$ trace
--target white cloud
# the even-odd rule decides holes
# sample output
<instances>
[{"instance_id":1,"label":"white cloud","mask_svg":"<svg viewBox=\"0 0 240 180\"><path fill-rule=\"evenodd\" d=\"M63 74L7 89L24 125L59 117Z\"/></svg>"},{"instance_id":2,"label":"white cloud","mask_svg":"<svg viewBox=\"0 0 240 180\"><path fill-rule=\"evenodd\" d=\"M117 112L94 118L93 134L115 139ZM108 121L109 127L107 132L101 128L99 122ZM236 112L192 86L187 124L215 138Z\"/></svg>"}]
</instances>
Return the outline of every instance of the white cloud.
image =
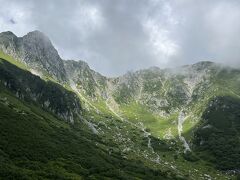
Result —
<instances>
[{"instance_id":1,"label":"white cloud","mask_svg":"<svg viewBox=\"0 0 240 180\"><path fill-rule=\"evenodd\" d=\"M228 2L222 2L217 5L217 6L213 7L209 13L205 18L207 23L209 32L211 36L211 40L210 49L212 51L225 51L233 44L237 45L236 44L240 45L240 39L235 36L240 33L240 5Z\"/></svg>"},{"instance_id":2,"label":"white cloud","mask_svg":"<svg viewBox=\"0 0 240 180\"><path fill-rule=\"evenodd\" d=\"M97 29L99 29L103 26L104 22L104 18L101 13L101 12L98 7L94 6L88 4L83 6L80 2L77 6L77 7L73 13L72 17L69 20L69 22L72 28L76 28L81 35L81 37L86 38L94 31Z\"/></svg>"},{"instance_id":3,"label":"white cloud","mask_svg":"<svg viewBox=\"0 0 240 180\"><path fill-rule=\"evenodd\" d=\"M187 64L196 62L200 60L210 60L218 62L227 62L233 64L240 64L240 40L239 36L240 28L240 2L237 0L203 0L199 1L191 0L161 0L135 1L123 0L119 1L105 0L72 0L71 3L67 0L43 0L39 1L31 0L0 0L1 7L0 10L0 31L12 31L20 37L30 31L37 29L44 32L53 42L59 51L61 56L66 59L81 59L87 61L96 70L106 75L117 75L122 74L128 70L134 70L151 66L158 65L162 67Z\"/></svg>"},{"instance_id":4,"label":"white cloud","mask_svg":"<svg viewBox=\"0 0 240 180\"><path fill-rule=\"evenodd\" d=\"M157 58L160 65L165 65L168 63L172 56L176 56L179 50L179 46L172 36L172 33L173 35L175 29L179 23L179 20L176 18L172 8L170 4L166 2L162 1L156 1L154 0L152 5L145 19L143 19L143 26L146 32L146 33L149 37L149 51L152 51L153 53ZM159 11L154 11L154 10L157 6L158 7ZM151 13L154 12L156 13Z\"/></svg>"},{"instance_id":5,"label":"white cloud","mask_svg":"<svg viewBox=\"0 0 240 180\"><path fill-rule=\"evenodd\" d=\"M168 29L164 29L163 27L153 20L149 19L151 20L147 20L144 26L146 29L147 33L149 36L149 41L150 45L149 50L151 50L152 49L154 54L161 60L161 64L163 64L167 63L170 57L177 54L178 49L178 45L170 38L170 33Z\"/></svg>"},{"instance_id":6,"label":"white cloud","mask_svg":"<svg viewBox=\"0 0 240 180\"><path fill-rule=\"evenodd\" d=\"M5 7L4 8L0 8L0 30L3 31L12 31L16 33L16 34L20 36L24 35L28 32L32 30L34 30L34 25L31 21L32 12L31 12L30 8L30 4L26 4L22 5L20 3L16 3L8 1L0 0L1 7Z\"/></svg>"}]
</instances>

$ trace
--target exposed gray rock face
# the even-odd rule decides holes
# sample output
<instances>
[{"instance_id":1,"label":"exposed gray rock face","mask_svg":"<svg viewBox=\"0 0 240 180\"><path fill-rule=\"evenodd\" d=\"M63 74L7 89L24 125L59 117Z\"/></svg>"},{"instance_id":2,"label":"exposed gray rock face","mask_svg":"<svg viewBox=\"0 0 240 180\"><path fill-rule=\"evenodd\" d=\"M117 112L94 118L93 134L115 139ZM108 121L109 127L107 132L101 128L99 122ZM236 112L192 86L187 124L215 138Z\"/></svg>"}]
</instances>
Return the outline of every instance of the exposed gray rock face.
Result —
<instances>
[{"instance_id":1,"label":"exposed gray rock face","mask_svg":"<svg viewBox=\"0 0 240 180\"><path fill-rule=\"evenodd\" d=\"M17 52L16 52L19 46L20 46L19 44L18 37L16 35L9 31L5 32L0 33L0 46L1 50L7 54L8 54L16 58L19 58Z\"/></svg>"},{"instance_id":2,"label":"exposed gray rock face","mask_svg":"<svg viewBox=\"0 0 240 180\"><path fill-rule=\"evenodd\" d=\"M64 88L60 85L51 81L45 81L27 71L21 69L6 61L1 61L0 70L0 85L3 86L16 96L16 97L25 101L31 106L31 104L36 104L46 110L49 111L67 121L73 123L75 119L79 119L81 115L82 109L81 103L80 103L79 99L76 94Z\"/></svg>"},{"instance_id":3,"label":"exposed gray rock face","mask_svg":"<svg viewBox=\"0 0 240 180\"><path fill-rule=\"evenodd\" d=\"M86 62L82 61L66 60L68 61L64 61L64 65L67 75L68 80L73 82L79 90L81 92L88 96L94 100L95 99L99 96L104 97L104 92L106 91L105 87L106 89L107 78L89 68L88 64Z\"/></svg>"},{"instance_id":4,"label":"exposed gray rock face","mask_svg":"<svg viewBox=\"0 0 240 180\"><path fill-rule=\"evenodd\" d=\"M38 71L42 74L46 76L50 76L56 80L60 82L65 82L67 81L66 77L66 73L64 68L63 61L58 54L57 50L53 46L49 38L39 31L33 31L22 37L18 37L10 32L6 32L0 33L0 50L8 54L21 61L27 65L33 70Z\"/></svg>"},{"instance_id":5,"label":"exposed gray rock face","mask_svg":"<svg viewBox=\"0 0 240 180\"><path fill-rule=\"evenodd\" d=\"M126 73L125 75L115 78L107 78L89 68L88 64L84 61L62 60L59 56L57 51L53 46L50 40L42 33L38 31L33 31L24 36L19 38L10 32L0 33L0 49L6 53L25 63L30 67L33 74L46 74L50 76L61 83L67 83L74 86L77 90L77 92L94 101L101 99L106 100L106 103L116 107L119 105L134 102L141 104L147 107L152 111L161 114L170 113L174 111L178 111L189 104L194 99L198 99L202 96L202 92L211 86L211 75L215 73L216 64L209 62L202 62L191 65L179 67L174 69L162 69L155 67L139 71Z\"/></svg>"}]
</instances>

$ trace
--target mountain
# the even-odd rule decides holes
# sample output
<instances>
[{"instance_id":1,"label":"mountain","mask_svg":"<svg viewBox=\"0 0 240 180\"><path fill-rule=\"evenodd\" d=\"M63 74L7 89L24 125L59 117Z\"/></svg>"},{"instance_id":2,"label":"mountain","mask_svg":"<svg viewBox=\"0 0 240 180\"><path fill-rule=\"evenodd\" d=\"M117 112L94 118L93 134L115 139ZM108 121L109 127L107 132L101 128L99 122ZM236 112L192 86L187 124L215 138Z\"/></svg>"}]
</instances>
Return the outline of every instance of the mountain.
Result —
<instances>
[{"instance_id":1,"label":"mountain","mask_svg":"<svg viewBox=\"0 0 240 180\"><path fill-rule=\"evenodd\" d=\"M80 61L66 60L68 61L64 61L64 66L67 74L67 78L68 78L70 84L73 83L77 88L77 89L81 91L85 94L92 98L93 98L97 96L105 96L102 94L105 89L107 81L107 78L96 72L90 69L90 68L86 62Z\"/></svg>"},{"instance_id":2,"label":"mountain","mask_svg":"<svg viewBox=\"0 0 240 180\"><path fill-rule=\"evenodd\" d=\"M239 107L240 101L240 69L237 69L206 61L170 69L162 69L155 67L127 73L116 78L108 78L93 70L83 61L65 60L61 59L48 37L38 31L33 31L22 37L18 37L10 32L0 33L0 99L1 119L0 160L5 163L0 168L0 177L11 179L19 176L23 179L39 178L56 179L151 179L229 179L233 178L239 173L240 145ZM15 137L14 131L18 132Z\"/></svg>"},{"instance_id":3,"label":"mountain","mask_svg":"<svg viewBox=\"0 0 240 180\"><path fill-rule=\"evenodd\" d=\"M94 128L92 123L83 120L81 106L75 94L52 82L47 82L32 74L15 66L0 58L0 83L0 130L0 177L4 179L83 179L112 179L130 179L134 177L142 179L155 179L159 178L170 179L177 177L174 173L145 166L143 162L132 159L123 158L119 151L107 146L105 141L99 136L92 132L88 127ZM116 146L114 143L110 146Z\"/></svg>"},{"instance_id":4,"label":"mountain","mask_svg":"<svg viewBox=\"0 0 240 180\"><path fill-rule=\"evenodd\" d=\"M41 76L50 76L57 80L61 82L66 82L66 73L64 68L63 61L58 54L57 50L53 46L51 42L48 37L47 37L42 33L38 31L33 31L24 36L19 38L11 32L4 32L0 34L0 42L1 46L0 48L4 53L8 54L26 64L30 67L32 72L37 74Z\"/></svg>"},{"instance_id":5,"label":"mountain","mask_svg":"<svg viewBox=\"0 0 240 180\"><path fill-rule=\"evenodd\" d=\"M76 99L78 99L77 95L72 92L68 91L62 87L50 81L46 82L40 79L40 77L34 75L27 71L22 70L17 68L8 62L2 61L0 68L0 79L2 84L12 93L18 98L28 102L28 103L39 104L42 108L47 110L53 113L63 119L67 121L74 122L74 118L77 118L81 113L81 107L80 102Z\"/></svg>"}]
</instances>

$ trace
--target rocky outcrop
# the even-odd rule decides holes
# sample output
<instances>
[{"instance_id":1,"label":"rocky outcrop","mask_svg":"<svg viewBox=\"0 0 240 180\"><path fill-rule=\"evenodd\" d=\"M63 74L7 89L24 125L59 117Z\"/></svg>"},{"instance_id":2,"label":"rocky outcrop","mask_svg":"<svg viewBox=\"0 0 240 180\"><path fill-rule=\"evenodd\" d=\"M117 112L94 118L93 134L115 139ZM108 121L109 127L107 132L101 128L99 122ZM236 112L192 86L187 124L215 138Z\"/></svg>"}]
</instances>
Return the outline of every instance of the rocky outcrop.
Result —
<instances>
[{"instance_id":1,"label":"rocky outcrop","mask_svg":"<svg viewBox=\"0 0 240 180\"><path fill-rule=\"evenodd\" d=\"M49 38L39 31L33 31L22 37L18 37L10 32L6 32L0 33L0 49L7 54L11 55L11 56L27 65L29 68L39 72L45 76L49 76L57 81L61 82L65 82L67 81L66 77L66 73L64 68L63 61L60 57L57 51L53 46Z\"/></svg>"},{"instance_id":2,"label":"rocky outcrop","mask_svg":"<svg viewBox=\"0 0 240 180\"><path fill-rule=\"evenodd\" d=\"M50 81L45 81L38 77L11 64L6 61L2 61L0 65L0 86L4 87L12 93L18 98L26 102L30 107L32 103L33 104L39 106L44 109L61 118L69 122L74 123L74 120L80 119L81 114L82 112L82 108L79 99L76 94L72 92L67 90L58 84Z\"/></svg>"},{"instance_id":3,"label":"rocky outcrop","mask_svg":"<svg viewBox=\"0 0 240 180\"><path fill-rule=\"evenodd\" d=\"M90 68L86 62L82 61L81 61L68 60L64 61L64 66L66 71L67 77L68 80L74 83L78 90L85 95L93 100L97 100L98 97L105 97L106 88L107 78L96 72L91 69Z\"/></svg>"}]
</instances>

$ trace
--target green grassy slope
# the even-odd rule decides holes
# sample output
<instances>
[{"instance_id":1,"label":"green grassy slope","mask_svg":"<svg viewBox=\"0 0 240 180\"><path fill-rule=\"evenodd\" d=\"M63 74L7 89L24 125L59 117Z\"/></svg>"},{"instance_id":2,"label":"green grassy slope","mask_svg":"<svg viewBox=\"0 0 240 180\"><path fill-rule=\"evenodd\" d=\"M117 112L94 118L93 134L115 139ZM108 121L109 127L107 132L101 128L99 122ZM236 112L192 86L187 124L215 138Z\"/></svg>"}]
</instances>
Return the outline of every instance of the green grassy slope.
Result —
<instances>
[{"instance_id":1,"label":"green grassy slope","mask_svg":"<svg viewBox=\"0 0 240 180\"><path fill-rule=\"evenodd\" d=\"M163 139L165 135L168 131L169 129L171 132L172 138L176 138L178 134L177 133L177 114L172 114L171 116L167 117L162 117L158 115L154 115L151 111L148 110L148 108L135 102L134 102L127 104L123 105L120 107L122 111L124 116L130 120L128 121L130 121L137 124L141 122L142 124L143 122L144 127L149 129L153 136Z\"/></svg>"},{"instance_id":2,"label":"green grassy slope","mask_svg":"<svg viewBox=\"0 0 240 180\"><path fill-rule=\"evenodd\" d=\"M40 77L36 76L25 70L21 69L14 65L0 58L0 80L3 85L17 97L25 101L29 102L34 103L51 112L63 119L70 121L75 117L79 116L81 112L81 106L76 94L67 90L58 84L50 81L43 81Z\"/></svg>"},{"instance_id":3,"label":"green grassy slope","mask_svg":"<svg viewBox=\"0 0 240 180\"><path fill-rule=\"evenodd\" d=\"M106 140L101 138L108 138L99 136L91 132L86 124L82 122L82 118L89 118L86 113L81 112L85 116L76 118L73 125L68 123L59 118L59 113L75 107L76 100L79 101L77 97L57 84L50 82L46 82L26 71L21 69L5 60L1 59L0 64L1 73L0 80L0 170L0 177L4 179L79 179L83 178L86 179L139 179L174 179L176 176L170 171L164 171L146 166L142 161L133 158L129 159L124 158L119 151L112 151L110 156L109 147L117 146L113 144L106 144ZM46 99L52 104L47 108L43 106ZM98 121L104 120L105 116L97 114Z\"/></svg>"},{"instance_id":4,"label":"green grassy slope","mask_svg":"<svg viewBox=\"0 0 240 180\"><path fill-rule=\"evenodd\" d=\"M167 179L173 177L170 172L163 172L145 167L140 161L127 160L122 158L120 154L114 152L110 155L106 148L99 148L96 143L103 144L101 138L85 130L84 124L77 123L73 126L63 121L56 119L55 117L33 105L24 103L15 98L12 94L6 91L1 86L0 101L0 178L8 179L60 179L79 179L83 178L94 179L132 179L132 177L143 179Z\"/></svg>"},{"instance_id":5,"label":"green grassy slope","mask_svg":"<svg viewBox=\"0 0 240 180\"><path fill-rule=\"evenodd\" d=\"M16 60L12 57L6 54L0 50L0 58L1 58L7 61L12 64L13 64L22 69L27 70L28 69L27 66L19 61Z\"/></svg>"},{"instance_id":6,"label":"green grassy slope","mask_svg":"<svg viewBox=\"0 0 240 180\"><path fill-rule=\"evenodd\" d=\"M211 165L207 165L205 161L200 160L195 162L186 161L179 150L178 146L175 141L165 142L155 137L163 137L166 128L173 127L172 132L176 137L176 124L177 114L174 114L167 119L154 115L143 106L138 104L122 105L120 108L129 121L135 123L143 122L144 127L152 133L151 140L155 153L148 147L148 138L144 137L144 133L139 129L132 125L128 122L122 121L115 116L102 101L97 102L91 101L100 111L90 108L86 111L80 108L80 117L75 118L74 125L66 122L59 118L59 114L67 109L74 109L73 102L79 101L78 97L58 84L51 82L47 82L32 74L9 63L2 59L0 63L1 74L0 79L0 159L0 177L4 177L4 179L12 179L17 177L21 179L113 179L197 179L197 177L204 178L205 174L209 175L218 179L226 179L229 177L215 170ZM94 124L100 134L93 133L88 124L84 123L84 119ZM52 102L51 109L44 107L45 100ZM156 152L160 155L161 160L160 164L156 163ZM42 95L40 96L30 96L31 93ZM21 92L22 96L17 95L16 92ZM38 98L37 101L32 101L34 97ZM57 111L50 111L55 108Z\"/></svg>"},{"instance_id":7,"label":"green grassy slope","mask_svg":"<svg viewBox=\"0 0 240 180\"><path fill-rule=\"evenodd\" d=\"M200 127L196 130L194 142L195 146L195 150L202 158L214 163L217 168L224 170L236 170L240 169L240 115L240 99L235 97L227 96L223 96L221 97L216 97L210 101L208 106L203 114L203 119L204 119L201 123Z\"/></svg>"}]
</instances>

